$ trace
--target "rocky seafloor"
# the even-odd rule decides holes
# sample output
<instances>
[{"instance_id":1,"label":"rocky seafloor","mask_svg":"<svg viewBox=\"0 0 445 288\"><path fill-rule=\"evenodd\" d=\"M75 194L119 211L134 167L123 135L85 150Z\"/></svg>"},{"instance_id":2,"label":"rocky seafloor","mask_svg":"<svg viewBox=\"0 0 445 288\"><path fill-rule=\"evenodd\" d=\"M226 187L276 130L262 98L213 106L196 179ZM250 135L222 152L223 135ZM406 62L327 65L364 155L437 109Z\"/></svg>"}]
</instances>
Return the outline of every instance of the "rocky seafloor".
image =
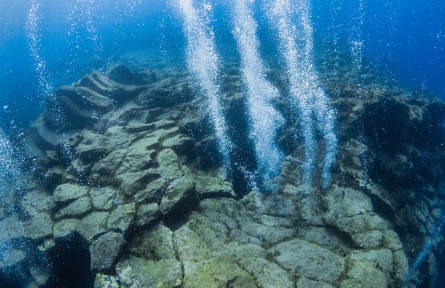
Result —
<instances>
[{"instance_id":1,"label":"rocky seafloor","mask_svg":"<svg viewBox=\"0 0 445 288\"><path fill-rule=\"evenodd\" d=\"M10 207L0 208L0 241L12 247L0 263L1 282L6 287L187 287L324 287L430 287L438 275L438 264L444 249L442 235L437 235L432 252L414 274L410 283L405 283L411 266L444 215L444 128L445 104L421 91L401 89L368 73L358 77L347 67L323 74L320 79L336 110L339 146L330 188L320 189L319 174L310 188L301 183L304 148L301 140L292 136L299 123L290 121L280 133L278 143L286 155L277 183L278 193L251 193L235 168L230 182L226 177L206 110L207 104L194 83L185 73L141 68L131 70L120 63L103 72L95 71L71 85L62 87L48 99L46 110L26 133L25 153L35 166L25 186L10 195ZM224 110L228 116L230 135L238 146L232 159L252 169L252 150L245 132L248 127L239 71L228 64L223 74ZM272 69L268 78L284 88L280 74ZM286 101L283 97L275 105L286 115Z\"/></svg>"}]
</instances>

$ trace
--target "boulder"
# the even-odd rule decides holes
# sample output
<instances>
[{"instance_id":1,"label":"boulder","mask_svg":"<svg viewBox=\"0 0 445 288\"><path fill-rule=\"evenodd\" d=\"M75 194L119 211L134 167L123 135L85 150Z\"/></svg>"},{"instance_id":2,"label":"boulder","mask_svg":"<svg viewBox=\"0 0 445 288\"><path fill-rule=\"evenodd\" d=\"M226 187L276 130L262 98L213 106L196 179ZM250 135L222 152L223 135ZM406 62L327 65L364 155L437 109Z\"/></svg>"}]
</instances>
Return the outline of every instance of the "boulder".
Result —
<instances>
[{"instance_id":1,"label":"boulder","mask_svg":"<svg viewBox=\"0 0 445 288\"><path fill-rule=\"evenodd\" d=\"M53 226L53 237L56 238L63 238L67 236L76 231L76 229L80 221L79 219L62 219Z\"/></svg>"},{"instance_id":2,"label":"boulder","mask_svg":"<svg viewBox=\"0 0 445 288\"><path fill-rule=\"evenodd\" d=\"M77 184L73 184L68 183L57 186L53 193L52 198L56 205L65 205L78 199L79 198L87 196L89 191L89 187L87 186L82 186Z\"/></svg>"},{"instance_id":3,"label":"boulder","mask_svg":"<svg viewBox=\"0 0 445 288\"><path fill-rule=\"evenodd\" d=\"M92 242L89 249L91 257L91 269L94 271L100 271L109 270L113 265L123 246L126 242L122 234L113 232L108 232Z\"/></svg>"},{"instance_id":4,"label":"boulder","mask_svg":"<svg viewBox=\"0 0 445 288\"><path fill-rule=\"evenodd\" d=\"M109 212L92 212L86 216L81 219L76 228L76 231L80 233L89 243L98 236L105 233L107 231L106 226L107 228L107 221L109 216Z\"/></svg>"},{"instance_id":5,"label":"boulder","mask_svg":"<svg viewBox=\"0 0 445 288\"><path fill-rule=\"evenodd\" d=\"M191 206L192 207L198 203L198 197L195 190L195 183L190 177L184 176L173 180L168 186L164 194L160 203L160 210L163 215L174 213L183 209L189 210Z\"/></svg>"},{"instance_id":6,"label":"boulder","mask_svg":"<svg viewBox=\"0 0 445 288\"><path fill-rule=\"evenodd\" d=\"M126 286L129 287L182 287L182 280L183 278L181 264L177 259L162 259L158 261L152 261L131 256L126 259L118 263L116 267L117 272L123 283L131 282L125 279L122 279L124 274L128 280L128 278L132 279L131 283L135 286ZM126 271L131 271L131 275L130 277Z\"/></svg>"},{"instance_id":7,"label":"boulder","mask_svg":"<svg viewBox=\"0 0 445 288\"><path fill-rule=\"evenodd\" d=\"M137 207L136 218L135 222L136 226L141 227L143 227L150 224L154 222L158 219L161 214L160 213L159 205L155 203L150 203L152 204L142 204Z\"/></svg>"},{"instance_id":8,"label":"boulder","mask_svg":"<svg viewBox=\"0 0 445 288\"><path fill-rule=\"evenodd\" d=\"M73 202L55 212L54 214L54 218L56 219L67 218L80 217L87 214L92 208L90 198L86 196L87 197L83 197L79 198Z\"/></svg>"},{"instance_id":9,"label":"boulder","mask_svg":"<svg viewBox=\"0 0 445 288\"><path fill-rule=\"evenodd\" d=\"M96 187L92 188L90 193L92 205L95 210L101 210L105 211L110 210L115 206L117 199L116 201L117 192L114 188L110 187Z\"/></svg>"},{"instance_id":10,"label":"boulder","mask_svg":"<svg viewBox=\"0 0 445 288\"><path fill-rule=\"evenodd\" d=\"M294 239L279 244L273 247L269 251L279 265L288 271L294 274L303 276L309 279L333 284L339 279L345 268L345 263L344 259L329 250L302 240ZM319 272L323 270L323 274ZM382 286L374 286L377 287L384 287Z\"/></svg>"},{"instance_id":11,"label":"boulder","mask_svg":"<svg viewBox=\"0 0 445 288\"><path fill-rule=\"evenodd\" d=\"M136 212L136 207L134 203L129 203L131 204L120 205L115 209L111 212L107 222L107 229L115 231L121 233L125 235L127 231L134 223Z\"/></svg>"},{"instance_id":12,"label":"boulder","mask_svg":"<svg viewBox=\"0 0 445 288\"><path fill-rule=\"evenodd\" d=\"M165 226L161 224L157 224L157 225L148 230L142 232L131 240L128 246L128 248L131 254L144 259L156 261L163 259L176 259L176 254L175 247L173 241L173 233L170 229Z\"/></svg>"}]
</instances>

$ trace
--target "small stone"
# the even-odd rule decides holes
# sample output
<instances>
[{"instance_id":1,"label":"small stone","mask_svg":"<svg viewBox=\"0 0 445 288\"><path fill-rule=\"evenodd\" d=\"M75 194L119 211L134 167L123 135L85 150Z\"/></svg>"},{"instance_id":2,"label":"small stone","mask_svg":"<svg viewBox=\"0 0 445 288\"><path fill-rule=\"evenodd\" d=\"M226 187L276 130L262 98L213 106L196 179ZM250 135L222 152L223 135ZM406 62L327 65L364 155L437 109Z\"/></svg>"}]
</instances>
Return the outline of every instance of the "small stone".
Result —
<instances>
[{"instance_id":1,"label":"small stone","mask_svg":"<svg viewBox=\"0 0 445 288\"><path fill-rule=\"evenodd\" d=\"M116 268L116 273L123 288L124 287L135 288L139 288L140 286L135 274L136 274L133 270L133 269L129 264L129 263L125 261L126 262L121 262L117 263Z\"/></svg>"},{"instance_id":2,"label":"small stone","mask_svg":"<svg viewBox=\"0 0 445 288\"><path fill-rule=\"evenodd\" d=\"M99 273L97 274L96 275L94 284L94 288L119 288L118 278L115 276L107 275Z\"/></svg>"},{"instance_id":3,"label":"small stone","mask_svg":"<svg viewBox=\"0 0 445 288\"><path fill-rule=\"evenodd\" d=\"M131 172L122 174L119 174L117 178L121 180L122 184L121 185L121 190L123 195L126 199L131 200L137 192L144 190L147 184L148 183L156 179L160 178L159 173L155 170L151 169L147 169L147 170L135 172Z\"/></svg>"},{"instance_id":4,"label":"small stone","mask_svg":"<svg viewBox=\"0 0 445 288\"><path fill-rule=\"evenodd\" d=\"M149 132L154 130L155 128L155 124L153 123L148 124L140 123L134 123L126 127L127 132L131 134L145 132Z\"/></svg>"},{"instance_id":5,"label":"small stone","mask_svg":"<svg viewBox=\"0 0 445 288\"><path fill-rule=\"evenodd\" d=\"M378 287L388 287L388 280L386 276L380 269L376 268L374 263L367 261L351 261L350 265L345 277L341 282L341 287L367 287L371 288Z\"/></svg>"},{"instance_id":6,"label":"small stone","mask_svg":"<svg viewBox=\"0 0 445 288\"><path fill-rule=\"evenodd\" d=\"M380 250L359 251L355 251L351 252L349 260L351 263L356 262L369 262L373 264L373 266L379 269L384 272L388 275L392 272L394 267L393 254L391 250L387 249L378 249Z\"/></svg>"},{"instance_id":7,"label":"small stone","mask_svg":"<svg viewBox=\"0 0 445 288\"><path fill-rule=\"evenodd\" d=\"M372 212L373 210L372 204L370 198L360 191L354 190L350 188L338 187L334 187L327 195L326 200L329 209L324 218L330 222L328 223L335 222L335 219L350 217L361 214L367 212Z\"/></svg>"},{"instance_id":8,"label":"small stone","mask_svg":"<svg viewBox=\"0 0 445 288\"><path fill-rule=\"evenodd\" d=\"M186 226L182 226L182 227L175 231L173 235L173 241L176 252L180 260L186 261L197 262L201 261L204 259L208 259L211 254L211 250L205 242L200 238L198 234Z\"/></svg>"},{"instance_id":9,"label":"small stone","mask_svg":"<svg viewBox=\"0 0 445 288\"><path fill-rule=\"evenodd\" d=\"M240 258L238 263L243 270L247 271L249 274L254 276L259 287L295 287L291 279L291 275L285 270L274 263L262 258L250 257Z\"/></svg>"},{"instance_id":10,"label":"small stone","mask_svg":"<svg viewBox=\"0 0 445 288\"><path fill-rule=\"evenodd\" d=\"M279 227L270 227L266 226L253 222L244 222L240 225L241 230L247 234L251 236L266 242L270 245L273 245L283 241L286 239L290 239L294 234L294 230L289 228Z\"/></svg>"},{"instance_id":11,"label":"small stone","mask_svg":"<svg viewBox=\"0 0 445 288\"><path fill-rule=\"evenodd\" d=\"M37 189L26 194L21 201L21 206L30 216L34 216L42 212L48 213L54 208L54 203L52 197L46 193Z\"/></svg>"},{"instance_id":12,"label":"small stone","mask_svg":"<svg viewBox=\"0 0 445 288\"><path fill-rule=\"evenodd\" d=\"M115 187L119 185L121 182L120 180L115 178L115 174L117 169L119 168L120 164L123 160L127 152L126 148L113 151L107 156L96 163L91 170L90 177L93 183L103 185L107 185Z\"/></svg>"},{"instance_id":13,"label":"small stone","mask_svg":"<svg viewBox=\"0 0 445 288\"><path fill-rule=\"evenodd\" d=\"M156 127L156 129L169 129L175 127L176 125L174 121L166 119L162 119L158 121L153 123Z\"/></svg>"},{"instance_id":14,"label":"small stone","mask_svg":"<svg viewBox=\"0 0 445 288\"><path fill-rule=\"evenodd\" d=\"M391 230L385 230L383 233L383 235L385 246L395 251L397 250L401 250L403 248L402 244L398 235L395 231Z\"/></svg>"},{"instance_id":15,"label":"small stone","mask_svg":"<svg viewBox=\"0 0 445 288\"><path fill-rule=\"evenodd\" d=\"M394 257L394 262L395 272L394 277L399 280L401 284L406 278L409 272L409 264L406 256L402 250L398 250L393 253Z\"/></svg>"},{"instance_id":16,"label":"small stone","mask_svg":"<svg viewBox=\"0 0 445 288\"><path fill-rule=\"evenodd\" d=\"M45 253L51 249L56 245L55 241L52 239L46 239L39 246L38 244L38 249L43 252Z\"/></svg>"}]
</instances>

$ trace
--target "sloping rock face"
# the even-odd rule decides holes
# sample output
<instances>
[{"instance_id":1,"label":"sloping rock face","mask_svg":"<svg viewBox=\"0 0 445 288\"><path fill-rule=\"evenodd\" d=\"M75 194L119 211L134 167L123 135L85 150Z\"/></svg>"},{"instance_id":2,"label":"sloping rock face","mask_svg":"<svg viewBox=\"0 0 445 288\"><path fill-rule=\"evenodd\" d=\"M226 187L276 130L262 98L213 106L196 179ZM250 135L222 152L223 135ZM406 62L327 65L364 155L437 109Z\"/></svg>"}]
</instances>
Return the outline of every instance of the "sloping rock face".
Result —
<instances>
[{"instance_id":1,"label":"sloping rock face","mask_svg":"<svg viewBox=\"0 0 445 288\"><path fill-rule=\"evenodd\" d=\"M441 165L445 159L437 135L444 132L441 120L444 116L445 106L433 98L413 99L405 90L381 84L364 85L347 78L347 69L339 76L331 75L325 86L338 113L337 123L340 141L337 164L333 171L333 184L323 191L317 178L312 188L301 185L304 148L291 134L299 123L291 123L280 135L279 142L287 156L277 181L280 190L275 194L234 190L232 184L226 179L207 117L205 100L197 96L196 89L182 73L167 76L161 71L142 70L134 71L117 64L104 73L93 72L71 86L63 87L49 100L47 110L29 131L29 155L36 158L35 185L16 202L24 214L25 238L34 241L43 255L53 255L56 248L74 237L80 238L89 257L88 269L95 278L95 287L398 287L406 280L410 264L443 213ZM28 278L38 287L56 287L59 275L49 268ZM16 267L25 261L27 252L17 246L8 261L0 261L0 267ZM229 89L223 104L229 115L239 110L243 100ZM0 230L9 231L0 241L11 241L18 237L9 226L14 215L3 214ZM242 81L230 66L222 79L236 88ZM423 268L416 281L426 284L434 278L433 266ZM235 135L239 128L236 118L230 132ZM269 76L278 83L283 83L277 72ZM285 113L284 98L276 104ZM432 264L441 253L438 249L430 260Z\"/></svg>"}]
</instances>

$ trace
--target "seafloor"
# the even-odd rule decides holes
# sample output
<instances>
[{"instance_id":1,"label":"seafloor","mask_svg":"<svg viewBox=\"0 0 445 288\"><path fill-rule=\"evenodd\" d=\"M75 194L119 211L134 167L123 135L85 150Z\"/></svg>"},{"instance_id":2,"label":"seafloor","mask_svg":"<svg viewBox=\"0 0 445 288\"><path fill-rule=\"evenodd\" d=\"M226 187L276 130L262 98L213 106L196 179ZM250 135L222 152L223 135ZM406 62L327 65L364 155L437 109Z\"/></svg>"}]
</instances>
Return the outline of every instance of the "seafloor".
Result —
<instances>
[{"instance_id":1,"label":"seafloor","mask_svg":"<svg viewBox=\"0 0 445 288\"><path fill-rule=\"evenodd\" d=\"M347 63L333 71L324 71L319 78L337 112L338 152L330 187L321 190L319 174L311 187L301 184L304 149L301 139L292 136L300 123L289 121L279 135L278 143L286 155L276 193L250 192L239 171L232 171L230 182L226 177L207 114L207 100L199 95L197 86L184 71L141 68L114 64L104 72L94 71L72 85L61 87L48 99L47 108L26 133L25 153L29 163L35 164L24 186L9 196L14 209L1 208L0 240L10 246L9 255L0 265L2 287L231 287L344 287L429 287L437 276L438 259L443 255L443 236L437 233L432 252L420 267L408 275L410 268L443 217L444 197L444 128L445 104L422 91L402 89L370 73L356 74ZM223 106L229 122L230 135L238 147L233 158L249 169L256 165L250 162L253 153L246 131L248 127L240 75L236 64L226 64L222 81L224 92ZM280 72L271 70L268 76L277 85L285 86ZM276 105L284 114L288 113L285 98L280 98ZM14 229L19 222L24 230ZM411 283L404 283L409 276Z\"/></svg>"}]
</instances>

